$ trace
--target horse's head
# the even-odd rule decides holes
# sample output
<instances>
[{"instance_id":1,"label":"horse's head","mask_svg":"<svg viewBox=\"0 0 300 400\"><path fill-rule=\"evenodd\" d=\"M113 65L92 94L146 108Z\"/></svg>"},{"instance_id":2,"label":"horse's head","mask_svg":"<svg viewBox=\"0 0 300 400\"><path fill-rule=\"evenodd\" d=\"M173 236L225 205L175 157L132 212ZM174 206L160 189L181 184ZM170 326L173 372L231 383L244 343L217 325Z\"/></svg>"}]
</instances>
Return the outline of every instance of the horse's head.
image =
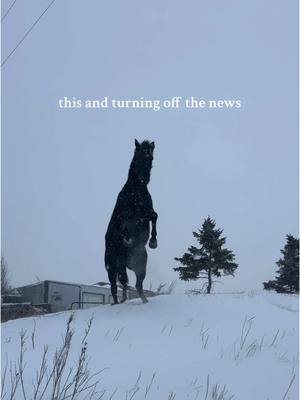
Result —
<instances>
[{"instance_id":1,"label":"horse's head","mask_svg":"<svg viewBox=\"0 0 300 400\"><path fill-rule=\"evenodd\" d=\"M135 151L133 159L130 166L128 179L136 183L144 185L148 184L150 180L150 174L152 166L153 156L154 146L155 148L154 142L150 142L146 140L140 143L135 139Z\"/></svg>"},{"instance_id":2,"label":"horse's head","mask_svg":"<svg viewBox=\"0 0 300 400\"><path fill-rule=\"evenodd\" d=\"M155 143L154 142L150 142L147 140L144 141L140 143L135 138L135 155L139 156L139 158L144 158L142 159L152 161L153 159L153 153L155 145Z\"/></svg>"}]
</instances>

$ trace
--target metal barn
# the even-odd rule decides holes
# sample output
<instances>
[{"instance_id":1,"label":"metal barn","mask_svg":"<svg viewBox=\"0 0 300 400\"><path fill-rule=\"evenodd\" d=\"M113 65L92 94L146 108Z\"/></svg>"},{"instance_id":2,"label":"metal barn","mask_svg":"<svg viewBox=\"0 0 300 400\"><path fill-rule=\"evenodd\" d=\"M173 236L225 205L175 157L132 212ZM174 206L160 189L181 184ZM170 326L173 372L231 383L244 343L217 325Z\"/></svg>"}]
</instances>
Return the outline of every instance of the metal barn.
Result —
<instances>
[{"instance_id":1,"label":"metal barn","mask_svg":"<svg viewBox=\"0 0 300 400\"><path fill-rule=\"evenodd\" d=\"M110 291L110 284L102 283L91 285L79 284L47 280L33 284L16 288L21 295L23 302L29 302L33 305L45 308L50 312L55 312L73 309L82 309L92 307L101 304L110 304L112 301L112 297ZM128 298L130 299L138 297L136 291L129 288L128 293ZM122 295L122 291L118 288L118 296L121 301Z\"/></svg>"}]
</instances>

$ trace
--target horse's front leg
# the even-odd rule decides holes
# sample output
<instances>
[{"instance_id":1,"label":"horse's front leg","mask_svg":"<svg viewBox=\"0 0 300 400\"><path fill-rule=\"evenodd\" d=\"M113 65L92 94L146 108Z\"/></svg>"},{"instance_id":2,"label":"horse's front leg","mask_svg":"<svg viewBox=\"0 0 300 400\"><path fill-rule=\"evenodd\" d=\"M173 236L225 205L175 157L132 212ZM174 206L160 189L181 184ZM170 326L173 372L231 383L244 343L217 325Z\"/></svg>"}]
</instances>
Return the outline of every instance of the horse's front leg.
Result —
<instances>
[{"instance_id":1,"label":"horse's front leg","mask_svg":"<svg viewBox=\"0 0 300 400\"><path fill-rule=\"evenodd\" d=\"M149 219L150 219L152 227L151 232L151 237L149 241L149 247L153 249L155 249L157 246L157 237L156 224L158 216L158 215L152 208Z\"/></svg>"}]
</instances>

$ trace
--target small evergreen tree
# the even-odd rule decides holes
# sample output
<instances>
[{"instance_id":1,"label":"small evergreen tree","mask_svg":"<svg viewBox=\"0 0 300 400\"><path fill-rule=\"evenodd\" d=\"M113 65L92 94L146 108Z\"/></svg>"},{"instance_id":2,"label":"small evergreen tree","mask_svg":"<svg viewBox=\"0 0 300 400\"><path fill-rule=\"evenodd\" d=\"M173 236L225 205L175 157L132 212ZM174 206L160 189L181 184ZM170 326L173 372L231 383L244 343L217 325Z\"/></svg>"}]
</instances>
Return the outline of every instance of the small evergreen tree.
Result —
<instances>
[{"instance_id":1,"label":"small evergreen tree","mask_svg":"<svg viewBox=\"0 0 300 400\"><path fill-rule=\"evenodd\" d=\"M173 269L179 272L179 278L185 281L194 280L201 278L207 279L207 293L210 293L212 285L212 280L213 276L221 277L221 272L225 275L233 275L238 265L234 262L235 256L232 251L223 247L226 241L226 237L221 237L223 230L216 229L216 222L209 217L204 220L201 230L192 233L200 245L199 249L194 246L189 247L187 252L180 258L175 258L175 260L180 262L182 266Z\"/></svg>"},{"instance_id":2,"label":"small evergreen tree","mask_svg":"<svg viewBox=\"0 0 300 400\"><path fill-rule=\"evenodd\" d=\"M279 293L299 293L299 239L292 236L289 233L286 237L287 242L281 252L284 258L280 258L276 263L278 267L276 274L278 275L275 280L271 280L267 282L263 282L264 288L266 290L275 290Z\"/></svg>"}]
</instances>

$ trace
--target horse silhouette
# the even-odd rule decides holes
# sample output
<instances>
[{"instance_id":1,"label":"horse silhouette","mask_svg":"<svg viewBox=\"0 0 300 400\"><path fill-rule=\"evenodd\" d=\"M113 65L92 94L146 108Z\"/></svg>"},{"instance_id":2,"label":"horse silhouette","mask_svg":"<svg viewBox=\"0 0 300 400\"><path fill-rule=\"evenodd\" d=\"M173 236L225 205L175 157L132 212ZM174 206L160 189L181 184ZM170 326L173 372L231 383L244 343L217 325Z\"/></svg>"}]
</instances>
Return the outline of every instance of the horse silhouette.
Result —
<instances>
[{"instance_id":1,"label":"horse silhouette","mask_svg":"<svg viewBox=\"0 0 300 400\"><path fill-rule=\"evenodd\" d=\"M140 144L135 138L135 152L129 169L128 178L124 186L120 192L105 236L105 267L107 271L111 287L111 293L115 304L118 304L117 289L117 278L123 287L123 295L122 302L126 301L127 297L127 287L128 283L127 268L135 272L136 278L136 289L144 304L147 302L143 289L143 282L146 275L147 254L146 245L149 239L149 247L153 249L157 247L156 230L157 213L153 209L152 199L147 187L150 180L150 175L152 167L153 153L155 145L154 142L144 141ZM150 221L152 226L150 241Z\"/></svg>"}]
</instances>

